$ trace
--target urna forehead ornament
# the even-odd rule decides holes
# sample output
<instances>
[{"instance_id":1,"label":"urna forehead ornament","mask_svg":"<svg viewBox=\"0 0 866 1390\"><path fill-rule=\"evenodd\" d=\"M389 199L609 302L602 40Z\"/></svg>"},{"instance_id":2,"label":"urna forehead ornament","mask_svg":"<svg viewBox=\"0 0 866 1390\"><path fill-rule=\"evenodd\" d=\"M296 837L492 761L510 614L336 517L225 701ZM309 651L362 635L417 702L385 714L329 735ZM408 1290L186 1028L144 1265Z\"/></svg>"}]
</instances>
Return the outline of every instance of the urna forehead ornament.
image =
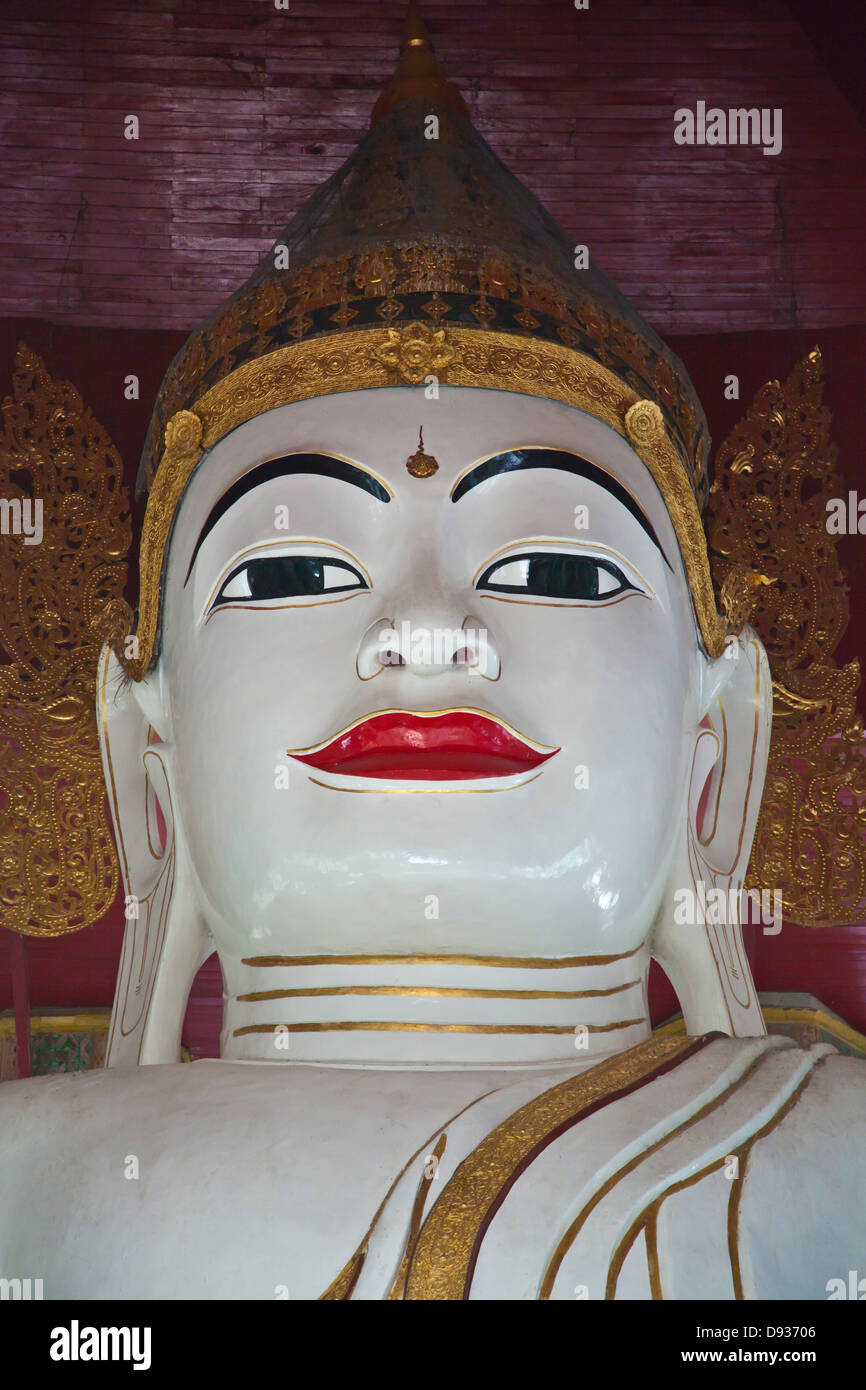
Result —
<instances>
[{"instance_id":1,"label":"urna forehead ornament","mask_svg":"<svg viewBox=\"0 0 866 1390\"><path fill-rule=\"evenodd\" d=\"M137 657L122 659L134 679L143 677L158 653L162 579L171 527L186 485L205 453L234 428L269 409L318 396L388 386L418 387L433 377L442 385L504 390L563 402L594 415L627 439L648 468L663 496L679 541L702 643L709 655L718 655L743 603L725 600L726 618L717 612L700 513L707 496L708 435L703 411L684 367L600 270L593 265L473 128L462 96L441 74L417 6L409 6L397 69L373 108L371 127L343 166L302 206L247 283L194 332L173 361L162 384L144 449L138 485L150 493L142 537Z\"/></svg>"}]
</instances>

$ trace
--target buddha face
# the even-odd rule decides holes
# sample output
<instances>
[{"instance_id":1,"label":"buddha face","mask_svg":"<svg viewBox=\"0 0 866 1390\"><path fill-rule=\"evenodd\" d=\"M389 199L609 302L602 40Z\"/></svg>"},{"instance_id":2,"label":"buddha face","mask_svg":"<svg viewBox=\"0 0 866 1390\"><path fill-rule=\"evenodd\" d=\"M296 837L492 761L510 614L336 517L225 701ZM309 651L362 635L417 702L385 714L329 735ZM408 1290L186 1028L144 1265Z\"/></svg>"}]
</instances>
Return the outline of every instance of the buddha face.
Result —
<instances>
[{"instance_id":1,"label":"buddha face","mask_svg":"<svg viewBox=\"0 0 866 1390\"><path fill-rule=\"evenodd\" d=\"M202 909L221 951L229 955L428 952L510 955L614 954L632 950L644 939L660 898L682 820L705 667L675 536L661 495L641 461L615 431L572 407L509 393L444 387L435 401L407 387L348 393L283 407L240 426L205 456L186 491L172 535L165 583L162 651L156 675L176 813L183 828ZM439 467L406 466L419 443Z\"/></svg>"}]
</instances>

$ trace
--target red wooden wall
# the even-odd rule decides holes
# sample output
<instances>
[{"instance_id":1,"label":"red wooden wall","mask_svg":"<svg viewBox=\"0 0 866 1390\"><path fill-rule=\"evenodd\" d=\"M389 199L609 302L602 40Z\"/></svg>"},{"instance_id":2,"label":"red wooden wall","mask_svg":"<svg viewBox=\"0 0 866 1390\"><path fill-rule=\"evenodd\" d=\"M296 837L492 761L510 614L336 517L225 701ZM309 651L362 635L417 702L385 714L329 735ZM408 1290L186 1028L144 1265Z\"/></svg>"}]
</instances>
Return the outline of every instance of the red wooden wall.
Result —
<instances>
[{"instance_id":1,"label":"red wooden wall","mask_svg":"<svg viewBox=\"0 0 866 1390\"><path fill-rule=\"evenodd\" d=\"M662 332L691 333L866 321L866 133L855 112L866 16L861 0L833 0L832 6L778 0L595 0L579 12L570 0L424 0L423 7L445 70L463 90L481 133ZM375 95L393 67L404 0L290 0L286 11L267 0L7 0L0 7L0 117L4 143L0 187L0 313L121 327L190 328L245 278L297 205L350 152L368 122ZM774 158L753 147L678 147L673 140L673 112L702 100L712 105L781 108L784 149ZM122 120L138 115L140 139L125 140ZM802 24L814 31L822 59Z\"/></svg>"}]
</instances>

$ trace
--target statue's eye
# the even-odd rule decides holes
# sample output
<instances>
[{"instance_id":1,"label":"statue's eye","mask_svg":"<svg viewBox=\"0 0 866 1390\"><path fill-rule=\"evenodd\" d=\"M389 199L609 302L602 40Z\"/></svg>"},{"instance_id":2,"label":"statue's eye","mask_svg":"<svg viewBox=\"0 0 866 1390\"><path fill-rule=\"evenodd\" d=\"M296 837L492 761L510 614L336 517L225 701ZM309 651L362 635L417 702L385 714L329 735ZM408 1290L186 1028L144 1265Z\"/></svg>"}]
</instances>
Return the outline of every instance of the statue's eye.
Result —
<instances>
[{"instance_id":1,"label":"statue's eye","mask_svg":"<svg viewBox=\"0 0 866 1390\"><path fill-rule=\"evenodd\" d=\"M488 567L477 581L476 588L501 593L530 595L563 600L594 601L607 599L635 587L614 563L587 555L547 552L534 552L510 557Z\"/></svg>"},{"instance_id":2,"label":"statue's eye","mask_svg":"<svg viewBox=\"0 0 866 1390\"><path fill-rule=\"evenodd\" d=\"M344 561L326 556L285 555L250 560L239 566L228 576L212 606L230 602L261 601L334 594L347 591L366 590L369 586L358 570Z\"/></svg>"}]
</instances>

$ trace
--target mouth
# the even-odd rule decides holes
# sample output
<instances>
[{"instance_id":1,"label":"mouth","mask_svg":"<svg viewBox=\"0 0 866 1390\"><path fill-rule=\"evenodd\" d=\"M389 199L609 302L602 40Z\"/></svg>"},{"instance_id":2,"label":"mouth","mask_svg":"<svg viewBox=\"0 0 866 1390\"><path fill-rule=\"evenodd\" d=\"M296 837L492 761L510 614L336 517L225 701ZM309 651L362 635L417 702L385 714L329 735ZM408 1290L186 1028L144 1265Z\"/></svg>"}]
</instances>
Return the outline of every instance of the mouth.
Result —
<instances>
[{"instance_id":1,"label":"mouth","mask_svg":"<svg viewBox=\"0 0 866 1390\"><path fill-rule=\"evenodd\" d=\"M457 781L509 777L532 771L550 759L560 749L539 744L494 717L477 710L453 709L430 712L383 710L354 722L322 745L286 751L298 761L321 772L361 778L424 781Z\"/></svg>"}]
</instances>

